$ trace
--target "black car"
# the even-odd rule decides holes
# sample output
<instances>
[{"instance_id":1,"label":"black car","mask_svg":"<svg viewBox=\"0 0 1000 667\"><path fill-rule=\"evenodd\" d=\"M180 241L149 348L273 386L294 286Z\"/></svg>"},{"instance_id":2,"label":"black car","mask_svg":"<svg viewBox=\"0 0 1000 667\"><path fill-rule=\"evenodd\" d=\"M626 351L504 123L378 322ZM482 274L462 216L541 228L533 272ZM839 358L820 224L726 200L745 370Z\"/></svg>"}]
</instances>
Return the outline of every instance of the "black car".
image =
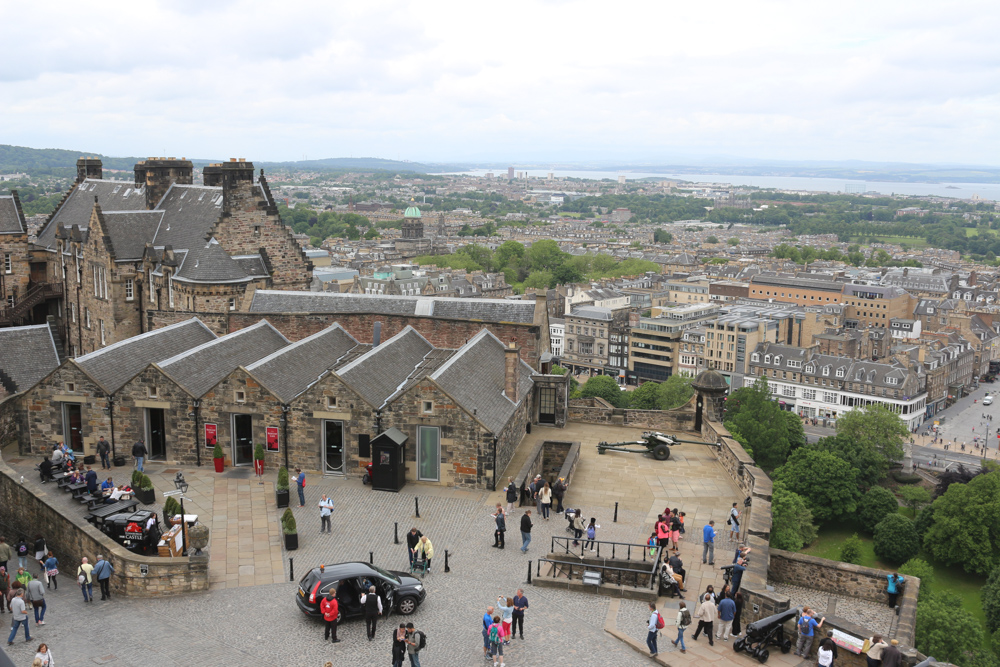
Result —
<instances>
[{"instance_id":1,"label":"black car","mask_svg":"<svg viewBox=\"0 0 1000 667\"><path fill-rule=\"evenodd\" d=\"M363 562L349 562L315 567L301 579L296 594L296 602L301 611L310 616L321 617L320 602L322 597L326 597L329 591L334 590L339 606L338 621L352 616L363 616L364 612L360 600L362 594L367 592L369 587L375 585L377 593L383 602L383 614L387 616L393 611L406 615L412 614L423 601L426 595L422 582L406 573L388 571Z\"/></svg>"}]
</instances>

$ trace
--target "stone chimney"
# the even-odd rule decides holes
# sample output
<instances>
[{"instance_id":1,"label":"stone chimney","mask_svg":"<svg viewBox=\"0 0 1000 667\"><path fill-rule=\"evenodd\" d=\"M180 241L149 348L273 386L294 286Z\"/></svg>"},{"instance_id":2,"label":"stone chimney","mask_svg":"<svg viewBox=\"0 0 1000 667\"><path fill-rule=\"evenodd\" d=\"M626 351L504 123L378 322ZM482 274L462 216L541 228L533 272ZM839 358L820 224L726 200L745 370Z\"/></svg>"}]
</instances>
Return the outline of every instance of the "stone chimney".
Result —
<instances>
[{"instance_id":1,"label":"stone chimney","mask_svg":"<svg viewBox=\"0 0 1000 667\"><path fill-rule=\"evenodd\" d=\"M517 403L519 399L518 395L519 363L520 359L519 352L516 342L512 338L505 350L505 388L504 393L512 402Z\"/></svg>"},{"instance_id":2,"label":"stone chimney","mask_svg":"<svg viewBox=\"0 0 1000 667\"><path fill-rule=\"evenodd\" d=\"M101 180L103 177L103 168L102 161L96 157L79 157L76 164L77 172L76 182L81 184L86 178Z\"/></svg>"},{"instance_id":3,"label":"stone chimney","mask_svg":"<svg viewBox=\"0 0 1000 667\"><path fill-rule=\"evenodd\" d=\"M203 170L203 180L205 186L221 186L225 188L231 188L242 182L252 183L254 176L254 166L252 162L248 162L243 158L230 158L229 162L216 163L205 166Z\"/></svg>"},{"instance_id":4,"label":"stone chimney","mask_svg":"<svg viewBox=\"0 0 1000 667\"><path fill-rule=\"evenodd\" d=\"M146 210L152 210L157 204L173 183L185 185L193 184L193 163L185 158L165 157L152 157L137 163L134 168L136 186L145 186Z\"/></svg>"}]
</instances>

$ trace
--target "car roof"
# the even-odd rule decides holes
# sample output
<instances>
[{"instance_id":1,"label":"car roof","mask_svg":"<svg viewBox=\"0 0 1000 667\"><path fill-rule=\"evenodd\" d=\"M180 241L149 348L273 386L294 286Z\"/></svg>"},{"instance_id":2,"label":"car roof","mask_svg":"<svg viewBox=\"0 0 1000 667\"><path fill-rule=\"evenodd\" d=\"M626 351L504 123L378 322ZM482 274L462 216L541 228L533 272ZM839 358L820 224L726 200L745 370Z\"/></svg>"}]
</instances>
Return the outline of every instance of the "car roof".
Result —
<instances>
[{"instance_id":1,"label":"car roof","mask_svg":"<svg viewBox=\"0 0 1000 667\"><path fill-rule=\"evenodd\" d=\"M348 562L321 566L324 568L321 576L325 579L338 579L363 576L378 576L378 573L367 564L362 562ZM315 567L312 572L318 572L320 567Z\"/></svg>"}]
</instances>

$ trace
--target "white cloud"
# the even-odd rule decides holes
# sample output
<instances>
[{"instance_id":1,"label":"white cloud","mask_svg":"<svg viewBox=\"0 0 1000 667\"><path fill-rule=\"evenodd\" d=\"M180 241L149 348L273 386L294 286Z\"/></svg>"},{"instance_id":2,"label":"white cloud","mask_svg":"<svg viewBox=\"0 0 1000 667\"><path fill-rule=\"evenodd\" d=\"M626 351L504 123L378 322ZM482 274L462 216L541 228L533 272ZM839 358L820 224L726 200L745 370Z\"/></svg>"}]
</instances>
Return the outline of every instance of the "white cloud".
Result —
<instances>
[{"instance_id":1,"label":"white cloud","mask_svg":"<svg viewBox=\"0 0 1000 667\"><path fill-rule=\"evenodd\" d=\"M1000 139L1000 53L994 38L1000 7L988 2L712 2L706 3L573 1L478 3L448 1L335 3L314 1L260 2L178 0L156 4L55 2L6 7L1 32L8 58L0 60L0 120L5 142L132 155L160 154L266 160L368 155L419 160L598 160L603 158L669 161L708 153L787 159L857 159L938 162L996 163Z\"/></svg>"}]
</instances>

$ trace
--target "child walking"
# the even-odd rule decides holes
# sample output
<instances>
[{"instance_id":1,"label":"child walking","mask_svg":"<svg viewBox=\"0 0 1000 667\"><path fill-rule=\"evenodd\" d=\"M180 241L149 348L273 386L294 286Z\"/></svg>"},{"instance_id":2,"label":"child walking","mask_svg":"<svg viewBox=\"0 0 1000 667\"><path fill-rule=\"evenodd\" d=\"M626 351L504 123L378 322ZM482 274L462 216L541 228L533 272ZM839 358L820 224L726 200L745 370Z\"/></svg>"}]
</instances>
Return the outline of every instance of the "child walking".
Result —
<instances>
[{"instance_id":1,"label":"child walking","mask_svg":"<svg viewBox=\"0 0 1000 667\"><path fill-rule=\"evenodd\" d=\"M586 530L587 538L582 548L587 549L589 544L590 551L594 551L594 543L596 536L596 518L591 518L588 526Z\"/></svg>"}]
</instances>

